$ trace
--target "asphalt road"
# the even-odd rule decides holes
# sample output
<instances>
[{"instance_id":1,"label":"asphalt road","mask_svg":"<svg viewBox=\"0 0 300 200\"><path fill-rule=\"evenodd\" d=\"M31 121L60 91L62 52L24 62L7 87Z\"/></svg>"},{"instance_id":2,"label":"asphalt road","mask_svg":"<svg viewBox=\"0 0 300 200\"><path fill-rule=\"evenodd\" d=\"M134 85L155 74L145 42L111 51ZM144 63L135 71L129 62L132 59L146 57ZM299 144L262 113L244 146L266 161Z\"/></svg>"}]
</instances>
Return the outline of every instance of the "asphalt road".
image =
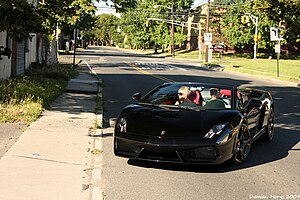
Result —
<instances>
[{"instance_id":1,"label":"asphalt road","mask_svg":"<svg viewBox=\"0 0 300 200\"><path fill-rule=\"evenodd\" d=\"M25 130L26 130L27 126L22 124L1 124L0 122L0 159L10 148L18 139Z\"/></svg>"},{"instance_id":2,"label":"asphalt road","mask_svg":"<svg viewBox=\"0 0 300 200\"><path fill-rule=\"evenodd\" d=\"M300 142L300 89L281 82L259 79L238 74L219 71L214 71L199 67L199 62L183 60L155 58L122 51L115 49L94 47L80 53L79 57L88 62L102 79L104 86L105 111L104 115L107 120L106 127L103 131L103 149L102 188L104 192L105 199L115 200L132 199L165 199L180 200L184 199L227 200L235 199L239 200L248 199L300 199ZM115 157L113 153L113 129L114 123L121 109L126 105L135 102L131 99L132 93L139 92L144 94L151 89L167 80L195 82L204 82L226 84L241 87L251 87L269 90L273 95L275 100L276 124L274 140L270 143L256 142L253 146L252 151L247 163L241 166L222 165L218 166L186 166L170 164L161 164L145 162L133 162L123 158ZM132 64L138 65L141 70L136 70Z\"/></svg>"}]
</instances>

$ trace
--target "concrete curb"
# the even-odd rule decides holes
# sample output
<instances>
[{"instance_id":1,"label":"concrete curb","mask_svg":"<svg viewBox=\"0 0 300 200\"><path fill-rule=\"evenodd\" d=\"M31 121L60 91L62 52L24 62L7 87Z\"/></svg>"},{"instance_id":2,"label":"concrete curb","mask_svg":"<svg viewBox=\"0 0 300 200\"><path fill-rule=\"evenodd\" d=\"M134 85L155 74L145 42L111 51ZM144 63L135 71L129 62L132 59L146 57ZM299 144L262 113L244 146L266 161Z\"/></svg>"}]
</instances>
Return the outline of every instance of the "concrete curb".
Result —
<instances>
[{"instance_id":1,"label":"concrete curb","mask_svg":"<svg viewBox=\"0 0 300 200\"><path fill-rule=\"evenodd\" d=\"M94 137L93 147L95 152L97 152L97 154L94 154L92 157L92 162L93 166L92 167L91 180L91 184L92 186L90 191L90 195L92 200L104 200L105 195L103 190L101 186L102 176L103 155L102 153L103 151L102 142L102 138L100 137L98 138ZM98 129L96 134L97 136L101 136L103 131Z\"/></svg>"},{"instance_id":2,"label":"concrete curb","mask_svg":"<svg viewBox=\"0 0 300 200\"><path fill-rule=\"evenodd\" d=\"M101 88L102 82L102 80L98 77L96 72L94 70L88 63L89 62L83 61L87 66L89 69L91 73L98 81L97 95L98 101L101 101L101 103L103 99L102 90L102 86ZM95 114L97 115L96 118L98 119L96 119L100 127L103 127L103 106L96 105L99 107L96 109L99 109L100 106L100 110L97 110L98 111L100 112Z\"/></svg>"},{"instance_id":3,"label":"concrete curb","mask_svg":"<svg viewBox=\"0 0 300 200\"><path fill-rule=\"evenodd\" d=\"M93 200L104 200L104 196L105 196L104 192L100 186L101 184L102 173L103 157L102 152L103 152L101 135L102 137L102 130L98 129L98 127L97 128L97 132L92 135L93 139L93 150L97 153L92 156L92 164L91 183L92 187L90 189L90 198ZM96 99L97 108L96 113L96 118L97 123L99 127L103 127L103 112L102 99L103 101L102 89L101 84L102 86L102 81L97 75L97 74L89 64L85 61L83 61L87 66L89 69L91 73L98 81L98 91L96 95L98 99ZM101 105L97 104L101 103Z\"/></svg>"}]
</instances>

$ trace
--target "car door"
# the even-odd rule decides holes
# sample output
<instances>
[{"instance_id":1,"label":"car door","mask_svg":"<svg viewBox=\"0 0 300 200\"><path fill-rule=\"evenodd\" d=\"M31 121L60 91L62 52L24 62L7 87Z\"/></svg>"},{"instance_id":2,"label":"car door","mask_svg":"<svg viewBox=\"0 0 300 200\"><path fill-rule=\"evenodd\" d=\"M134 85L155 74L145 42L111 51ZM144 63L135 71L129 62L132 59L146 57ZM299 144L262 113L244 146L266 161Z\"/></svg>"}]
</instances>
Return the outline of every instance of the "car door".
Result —
<instances>
[{"instance_id":1,"label":"car door","mask_svg":"<svg viewBox=\"0 0 300 200\"><path fill-rule=\"evenodd\" d=\"M243 112L244 116L246 119L248 123L248 128L250 132L252 138L256 135L257 131L257 128L260 116L260 110L259 106L249 106L249 101L250 103L251 98L247 92L239 92L238 90L237 100L238 98L238 109Z\"/></svg>"}]
</instances>

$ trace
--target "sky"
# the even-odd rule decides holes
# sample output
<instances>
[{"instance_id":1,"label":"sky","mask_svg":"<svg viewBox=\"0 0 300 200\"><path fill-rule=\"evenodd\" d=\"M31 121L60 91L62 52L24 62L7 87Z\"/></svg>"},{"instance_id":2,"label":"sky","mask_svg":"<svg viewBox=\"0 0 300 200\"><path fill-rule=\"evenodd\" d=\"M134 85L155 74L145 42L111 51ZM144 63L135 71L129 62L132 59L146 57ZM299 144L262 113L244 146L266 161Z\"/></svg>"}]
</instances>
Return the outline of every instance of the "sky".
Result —
<instances>
[{"instance_id":1,"label":"sky","mask_svg":"<svg viewBox=\"0 0 300 200\"><path fill-rule=\"evenodd\" d=\"M101 1L97 2L98 1L94 1L95 5L98 9L98 11L96 13L97 15L105 13L112 14L114 14L118 16L115 11L113 7L112 8L113 4L110 0L108 3L108 5L105 3ZM205 3L207 3L207 0L194 0L194 5L193 3L192 8L195 7L196 7ZM212 1L214 0L210 0Z\"/></svg>"},{"instance_id":2,"label":"sky","mask_svg":"<svg viewBox=\"0 0 300 200\"><path fill-rule=\"evenodd\" d=\"M94 3L97 8L98 9L96 13L97 15L105 13L112 14L118 15L116 14L118 13L116 13L114 8L113 7L113 3L110 1L108 1L107 5L105 2L99 1L100 2L94 1Z\"/></svg>"},{"instance_id":3,"label":"sky","mask_svg":"<svg viewBox=\"0 0 300 200\"><path fill-rule=\"evenodd\" d=\"M193 3L192 8L195 7L196 7L205 3L207 3L207 0L194 0L194 5Z\"/></svg>"}]
</instances>

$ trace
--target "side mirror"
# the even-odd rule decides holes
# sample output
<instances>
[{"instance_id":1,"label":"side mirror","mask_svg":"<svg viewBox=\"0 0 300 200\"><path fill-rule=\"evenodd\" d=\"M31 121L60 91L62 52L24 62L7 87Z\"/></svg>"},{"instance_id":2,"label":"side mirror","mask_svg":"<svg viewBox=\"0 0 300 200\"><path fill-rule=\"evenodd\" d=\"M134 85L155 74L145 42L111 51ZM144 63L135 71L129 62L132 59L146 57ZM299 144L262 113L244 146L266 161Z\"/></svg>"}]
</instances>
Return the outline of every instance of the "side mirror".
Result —
<instances>
[{"instance_id":1,"label":"side mirror","mask_svg":"<svg viewBox=\"0 0 300 200\"><path fill-rule=\"evenodd\" d=\"M251 99L248 104L248 107L259 107L263 104L262 103L260 100L256 99Z\"/></svg>"},{"instance_id":2,"label":"side mirror","mask_svg":"<svg viewBox=\"0 0 300 200\"><path fill-rule=\"evenodd\" d=\"M140 93L136 93L132 95L132 99L137 100L135 101L140 101L140 100L142 96Z\"/></svg>"}]
</instances>

